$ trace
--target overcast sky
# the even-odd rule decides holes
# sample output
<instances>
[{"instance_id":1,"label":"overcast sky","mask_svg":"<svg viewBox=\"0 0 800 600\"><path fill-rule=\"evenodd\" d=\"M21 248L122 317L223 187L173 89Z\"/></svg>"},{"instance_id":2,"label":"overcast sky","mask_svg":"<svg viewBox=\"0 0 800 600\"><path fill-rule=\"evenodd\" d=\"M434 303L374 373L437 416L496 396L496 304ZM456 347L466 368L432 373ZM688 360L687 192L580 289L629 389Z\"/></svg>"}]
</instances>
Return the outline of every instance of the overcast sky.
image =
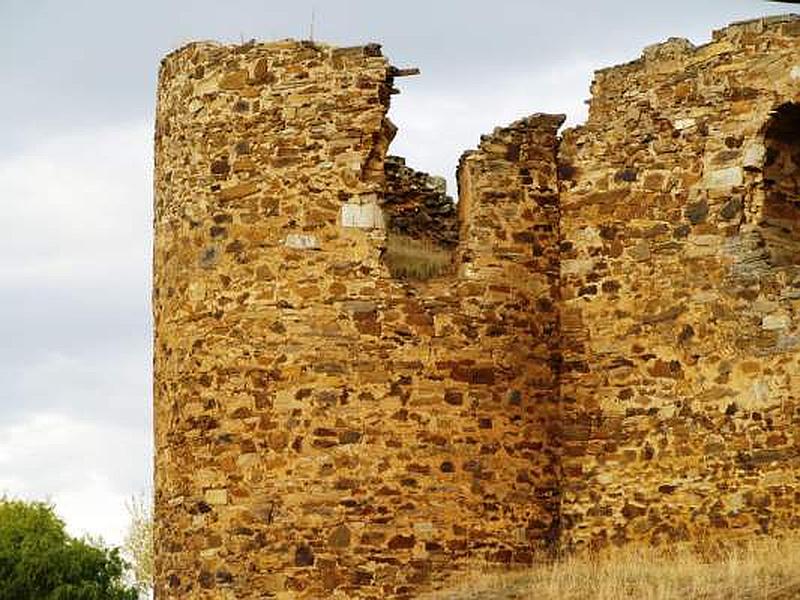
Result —
<instances>
[{"instance_id":1,"label":"overcast sky","mask_svg":"<svg viewBox=\"0 0 800 600\"><path fill-rule=\"evenodd\" d=\"M736 20L789 11L783 5L756 0L672 0L667 2L623 0L493 0L379 1L311 0L0 0L0 392L0 494L52 500L73 533L101 534L111 543L120 543L127 521L125 499L149 486L151 474L151 352L150 289L152 137L156 76L161 55L193 39L228 41L308 37L312 4L316 5L316 39L346 46L378 41L397 67L421 67L422 76L398 80L403 94L394 98L390 116L401 129L390 152L406 156L412 166L451 178L460 153L478 142L480 134L532 112L566 112L572 124L583 119L593 69L637 58L643 46L677 35L701 44L709 39L711 30Z\"/></svg>"}]
</instances>

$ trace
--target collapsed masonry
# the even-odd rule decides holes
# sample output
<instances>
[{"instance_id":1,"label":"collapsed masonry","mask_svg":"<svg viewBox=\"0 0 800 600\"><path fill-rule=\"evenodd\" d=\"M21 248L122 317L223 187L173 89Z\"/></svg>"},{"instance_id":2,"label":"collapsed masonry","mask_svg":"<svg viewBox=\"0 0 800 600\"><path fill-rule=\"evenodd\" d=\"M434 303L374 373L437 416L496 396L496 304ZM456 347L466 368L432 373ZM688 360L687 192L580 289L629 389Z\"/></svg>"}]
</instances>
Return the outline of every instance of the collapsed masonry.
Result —
<instances>
[{"instance_id":1,"label":"collapsed masonry","mask_svg":"<svg viewBox=\"0 0 800 600\"><path fill-rule=\"evenodd\" d=\"M345 49L294 41L233 47L193 43L165 58L160 77L156 140L154 303L155 318L156 588L157 598L414 597L475 559L528 564L542 548L736 535L800 527L800 405L797 398L800 350L800 132L800 18L783 17L730 25L701 48L677 39L649 48L633 63L597 72L588 123L557 136L563 116L535 115L488 135L458 164L459 202L455 207L440 182L386 155L395 130L386 117L396 75L376 45ZM425 282L397 278L386 265L387 239L398 234L453 252L453 270Z\"/></svg>"}]
</instances>

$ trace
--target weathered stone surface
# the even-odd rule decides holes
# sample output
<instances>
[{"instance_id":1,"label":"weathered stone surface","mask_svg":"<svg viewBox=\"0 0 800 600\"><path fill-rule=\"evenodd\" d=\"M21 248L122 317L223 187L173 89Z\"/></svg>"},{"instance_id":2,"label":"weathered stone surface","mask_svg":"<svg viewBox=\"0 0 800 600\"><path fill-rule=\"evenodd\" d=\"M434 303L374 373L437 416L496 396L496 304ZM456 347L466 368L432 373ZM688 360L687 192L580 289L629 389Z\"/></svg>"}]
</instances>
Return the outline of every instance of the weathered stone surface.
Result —
<instances>
[{"instance_id":1,"label":"weathered stone surface","mask_svg":"<svg viewBox=\"0 0 800 600\"><path fill-rule=\"evenodd\" d=\"M800 127L789 135L794 112L783 104L800 101L797 83L790 78L800 40L784 33L783 25L800 21L781 19L737 24L715 33L714 42L702 47L659 45L638 61L597 72L587 124L564 133L558 160L573 167L575 175L561 178L561 330L564 367L560 376L562 427L561 447L563 543L581 546L645 539L653 542L770 531L800 525L796 499L800 484L797 460L781 453L799 444L797 415L798 351L789 339L797 336L796 309L786 284L797 276L800 252L800 220L791 199L798 197L798 157ZM614 294L585 295L581 290L602 281L616 281ZM643 251L643 232L667 222L668 230L648 238L649 256ZM615 232L609 239L585 241L586 228ZM622 165L637 170L633 183L617 177ZM752 505L740 499L757 492L768 500ZM639 186L654 173L662 180L660 186ZM761 477L782 481L782 485L766 489ZM680 306L668 320L650 318ZM604 198L624 193L624 200L609 202ZM580 311L578 324L564 317Z\"/></svg>"},{"instance_id":2,"label":"weathered stone surface","mask_svg":"<svg viewBox=\"0 0 800 600\"><path fill-rule=\"evenodd\" d=\"M459 203L454 206L439 181L386 156L395 129L386 117L395 71L374 45L341 49L294 40L232 47L194 43L169 55L162 64L156 130L155 263L156 595L161 598L364 598L413 597L476 559L527 564L540 548L742 535L800 526L800 444L796 390L800 384L800 158L796 18L778 18L731 25L701 48L679 38L650 47L638 61L597 72L588 122L557 137L563 116L538 114L496 130L463 156L458 167ZM389 233L400 233L454 249L458 271L419 284L394 278L382 258Z\"/></svg>"},{"instance_id":3,"label":"weathered stone surface","mask_svg":"<svg viewBox=\"0 0 800 600\"><path fill-rule=\"evenodd\" d=\"M787 315L781 314L779 315L769 315L764 317L762 321L762 328L766 330L779 330L791 328L791 318Z\"/></svg>"},{"instance_id":4,"label":"weathered stone surface","mask_svg":"<svg viewBox=\"0 0 800 600\"><path fill-rule=\"evenodd\" d=\"M446 180L413 170L407 166L401 157L389 156L386 160L386 191L383 205L389 218L389 231L417 239L424 239L444 247L454 247L458 242L458 225L456 208L452 198L446 194Z\"/></svg>"},{"instance_id":5,"label":"weathered stone surface","mask_svg":"<svg viewBox=\"0 0 800 600\"><path fill-rule=\"evenodd\" d=\"M223 489L210 489L205 492L205 499L208 504L213 505L224 505L228 503L228 498L227 491Z\"/></svg>"},{"instance_id":6,"label":"weathered stone surface","mask_svg":"<svg viewBox=\"0 0 800 600\"><path fill-rule=\"evenodd\" d=\"M358 198L350 201L343 205L340 210L340 222L343 227L363 229L369 230L374 229L384 229L385 223L382 208L378 205L377 196L371 193L367 198Z\"/></svg>"},{"instance_id":7,"label":"weathered stone surface","mask_svg":"<svg viewBox=\"0 0 800 600\"><path fill-rule=\"evenodd\" d=\"M157 559L158 598L220 598L262 598L265 591L292 597L407 597L478 558L522 561L554 540L558 513L557 460L553 431L556 406L558 272L556 146L561 117L535 116L486 138L460 166L462 242L459 238L456 210L441 181L384 157L394 130L386 118L393 70L375 48L338 50L316 44L283 42L238 48L195 43L166 57L161 73L156 141L155 348ZM389 230L451 248L469 258L463 272L417 284L394 278L381 257ZM499 199L496 176L509 184ZM253 103L247 112L237 108L244 98Z\"/></svg>"},{"instance_id":8,"label":"weathered stone surface","mask_svg":"<svg viewBox=\"0 0 800 600\"><path fill-rule=\"evenodd\" d=\"M316 236L312 235L296 234L289 234L284 241L284 245L288 248L303 250L318 250L321 248L319 240Z\"/></svg>"},{"instance_id":9,"label":"weathered stone surface","mask_svg":"<svg viewBox=\"0 0 800 600\"><path fill-rule=\"evenodd\" d=\"M743 185L743 173L741 167L733 166L709 171L706 176L706 184L708 188L732 188Z\"/></svg>"}]
</instances>

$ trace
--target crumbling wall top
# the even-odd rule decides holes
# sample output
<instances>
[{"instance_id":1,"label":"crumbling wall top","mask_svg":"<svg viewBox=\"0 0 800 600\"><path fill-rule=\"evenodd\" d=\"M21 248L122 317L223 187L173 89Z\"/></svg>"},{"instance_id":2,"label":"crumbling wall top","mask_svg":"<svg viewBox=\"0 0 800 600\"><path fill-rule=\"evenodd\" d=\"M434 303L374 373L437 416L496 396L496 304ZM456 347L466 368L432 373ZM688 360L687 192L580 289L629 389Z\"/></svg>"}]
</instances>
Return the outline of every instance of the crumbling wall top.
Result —
<instances>
[{"instance_id":1,"label":"crumbling wall top","mask_svg":"<svg viewBox=\"0 0 800 600\"><path fill-rule=\"evenodd\" d=\"M535 113L516 121L504 127L496 127L492 133L482 135L477 149L465 151L460 158L458 168L459 172L465 163L474 155L481 152L490 155L505 155L513 145L509 147L508 143L525 135L540 134L545 134L553 137L566 120L566 115L561 114Z\"/></svg>"},{"instance_id":2,"label":"crumbling wall top","mask_svg":"<svg viewBox=\"0 0 800 600\"><path fill-rule=\"evenodd\" d=\"M783 26L784 34L794 31L794 35L800 34L800 14L792 13L787 14L762 17L735 22L723 28L714 31L712 35L712 40L717 41L724 39L740 40L743 34L760 34L769 29Z\"/></svg>"},{"instance_id":3,"label":"crumbling wall top","mask_svg":"<svg viewBox=\"0 0 800 600\"><path fill-rule=\"evenodd\" d=\"M682 67L682 63L687 62L691 64L701 63L722 54L731 52L734 48L754 44L754 38L761 35L795 36L800 35L800 14L787 14L742 21L714 31L710 42L696 46L685 38L672 37L665 41L645 47L640 57L630 62L597 70L595 74L596 82L600 82L608 77L622 76L631 71L649 67L653 68L655 63L660 63L659 69L675 71Z\"/></svg>"},{"instance_id":4,"label":"crumbling wall top","mask_svg":"<svg viewBox=\"0 0 800 600\"><path fill-rule=\"evenodd\" d=\"M797 59L791 52L800 33L800 15L782 15L737 23L715 32L710 42L697 46L682 38L671 38L664 42L648 46L637 60L597 71L591 88L592 94L587 124L601 129L611 126L608 114L634 111L643 103L659 107L665 98L675 98L678 104L690 106L697 94L704 95L711 103L733 100L740 94L748 95L747 86L736 73L750 73L754 79L760 78L783 80L790 71L795 80L800 72ZM706 86L707 74L711 69L732 74L713 86ZM677 95L670 93L674 89L678 91Z\"/></svg>"},{"instance_id":5,"label":"crumbling wall top","mask_svg":"<svg viewBox=\"0 0 800 600\"><path fill-rule=\"evenodd\" d=\"M382 45L372 42L357 46L347 47L338 47L326 43L308 40L296 40L292 38L265 42L257 42L253 40L240 44L226 44L213 40L192 41L176 48L164 56L161 61L162 65L174 57L186 53L201 52L207 54L218 53L221 57L230 53L241 54L257 47L266 50L290 50L300 48L305 48L321 52L330 53L334 52L340 55L356 55L377 57L382 55Z\"/></svg>"}]
</instances>

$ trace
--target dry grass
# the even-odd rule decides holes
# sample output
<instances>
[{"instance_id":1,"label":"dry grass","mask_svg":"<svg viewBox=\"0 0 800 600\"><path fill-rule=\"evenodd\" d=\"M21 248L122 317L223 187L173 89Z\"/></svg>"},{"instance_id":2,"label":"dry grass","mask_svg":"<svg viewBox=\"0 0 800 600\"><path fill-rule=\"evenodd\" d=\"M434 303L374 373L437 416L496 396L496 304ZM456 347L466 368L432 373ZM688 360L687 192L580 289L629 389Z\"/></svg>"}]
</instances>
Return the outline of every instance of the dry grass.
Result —
<instances>
[{"instance_id":1,"label":"dry grass","mask_svg":"<svg viewBox=\"0 0 800 600\"><path fill-rule=\"evenodd\" d=\"M485 572L466 577L457 587L428 596L428 600L501 600L520 599L543 600L616 600L629 599L658 600L779 600L800 599L800 535L785 538L761 538L734 548L716 551L713 559L683 546L660 550L645 548L625 548L585 557L569 557L527 570L501 574Z\"/></svg>"},{"instance_id":2,"label":"dry grass","mask_svg":"<svg viewBox=\"0 0 800 600\"><path fill-rule=\"evenodd\" d=\"M426 280L449 273L452 269L453 253L425 240L417 240L404 235L390 234L387 239L384 260L393 276L418 280Z\"/></svg>"}]
</instances>

